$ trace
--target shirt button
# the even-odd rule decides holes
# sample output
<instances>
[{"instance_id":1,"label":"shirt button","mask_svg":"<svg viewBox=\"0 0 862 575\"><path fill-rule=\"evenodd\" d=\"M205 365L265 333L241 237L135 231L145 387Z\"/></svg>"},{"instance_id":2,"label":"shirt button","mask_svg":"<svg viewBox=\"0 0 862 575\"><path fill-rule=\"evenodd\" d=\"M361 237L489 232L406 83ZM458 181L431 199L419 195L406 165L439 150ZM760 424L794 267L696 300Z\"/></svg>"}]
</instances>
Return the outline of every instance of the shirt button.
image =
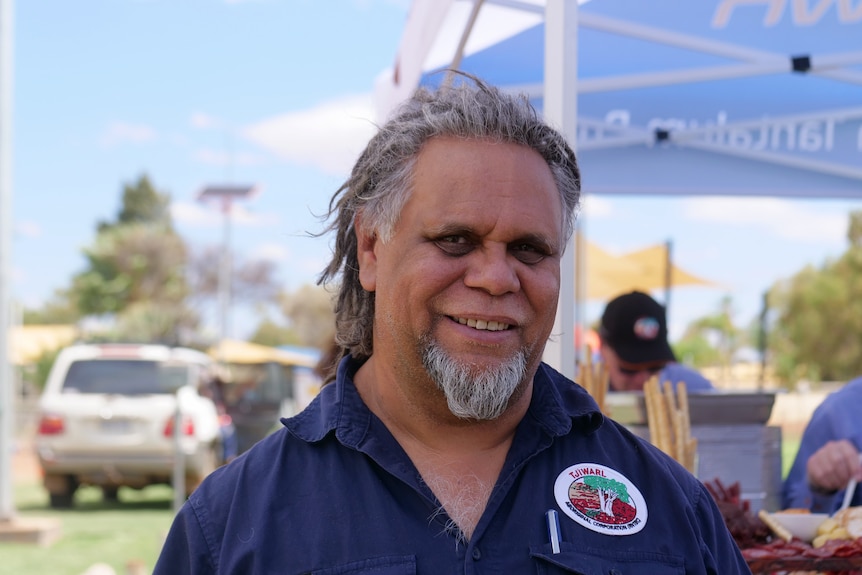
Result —
<instances>
[{"instance_id":1,"label":"shirt button","mask_svg":"<svg viewBox=\"0 0 862 575\"><path fill-rule=\"evenodd\" d=\"M479 561L481 558L481 552L478 548L474 548L472 552L472 557L474 561Z\"/></svg>"}]
</instances>

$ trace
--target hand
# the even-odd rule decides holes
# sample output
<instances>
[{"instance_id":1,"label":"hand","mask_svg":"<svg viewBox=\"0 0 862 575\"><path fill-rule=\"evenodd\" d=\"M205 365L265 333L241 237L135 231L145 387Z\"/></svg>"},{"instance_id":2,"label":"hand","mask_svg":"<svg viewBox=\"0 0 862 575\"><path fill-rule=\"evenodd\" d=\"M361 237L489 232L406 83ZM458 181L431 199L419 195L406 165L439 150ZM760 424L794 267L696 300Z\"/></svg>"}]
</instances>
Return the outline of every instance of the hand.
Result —
<instances>
[{"instance_id":1,"label":"hand","mask_svg":"<svg viewBox=\"0 0 862 575\"><path fill-rule=\"evenodd\" d=\"M814 453L807 461L807 475L809 484L813 489L824 492L834 492L844 488L850 479L855 476L857 480L862 481L862 463L860 463L860 454L850 441L844 439L828 442Z\"/></svg>"}]
</instances>

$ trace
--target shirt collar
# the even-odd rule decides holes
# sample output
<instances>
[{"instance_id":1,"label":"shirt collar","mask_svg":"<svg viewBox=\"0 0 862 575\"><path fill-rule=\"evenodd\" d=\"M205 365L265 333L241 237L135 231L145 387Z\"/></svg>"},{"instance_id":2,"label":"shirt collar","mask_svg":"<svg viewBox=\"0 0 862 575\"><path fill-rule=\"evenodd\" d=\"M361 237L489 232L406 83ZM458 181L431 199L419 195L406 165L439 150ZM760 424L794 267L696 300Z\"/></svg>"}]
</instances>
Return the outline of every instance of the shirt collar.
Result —
<instances>
[{"instance_id":1,"label":"shirt collar","mask_svg":"<svg viewBox=\"0 0 862 575\"><path fill-rule=\"evenodd\" d=\"M355 447L362 443L372 422L372 414L360 397L353 380L354 375L362 364L348 355L340 361L335 382L323 387L318 395L306 409L299 414L282 422L293 435L307 442L317 442L333 431L344 444ZM592 433L603 423L603 416L595 402L584 389L576 385L543 362L539 367L534 382L531 403L523 423L535 426L552 436L566 435L574 427L585 433Z\"/></svg>"}]
</instances>

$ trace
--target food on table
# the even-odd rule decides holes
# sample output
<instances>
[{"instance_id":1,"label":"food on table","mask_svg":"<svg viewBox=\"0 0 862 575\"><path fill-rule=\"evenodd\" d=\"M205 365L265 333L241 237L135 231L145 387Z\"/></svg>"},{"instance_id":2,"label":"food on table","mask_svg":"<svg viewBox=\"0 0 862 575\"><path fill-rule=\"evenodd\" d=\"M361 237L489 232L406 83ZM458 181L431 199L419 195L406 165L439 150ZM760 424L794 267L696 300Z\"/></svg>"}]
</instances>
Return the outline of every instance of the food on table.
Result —
<instances>
[{"instance_id":1,"label":"food on table","mask_svg":"<svg viewBox=\"0 0 862 575\"><path fill-rule=\"evenodd\" d=\"M704 484L715 501L733 538L741 549L768 542L770 537L770 530L766 524L751 512L749 502L741 498L741 488L738 481L727 487L717 478Z\"/></svg>"},{"instance_id":2,"label":"food on table","mask_svg":"<svg viewBox=\"0 0 862 575\"><path fill-rule=\"evenodd\" d=\"M855 538L862 537L862 507L849 507L836 513L833 517L839 524L841 526L845 528L851 536Z\"/></svg>"}]
</instances>

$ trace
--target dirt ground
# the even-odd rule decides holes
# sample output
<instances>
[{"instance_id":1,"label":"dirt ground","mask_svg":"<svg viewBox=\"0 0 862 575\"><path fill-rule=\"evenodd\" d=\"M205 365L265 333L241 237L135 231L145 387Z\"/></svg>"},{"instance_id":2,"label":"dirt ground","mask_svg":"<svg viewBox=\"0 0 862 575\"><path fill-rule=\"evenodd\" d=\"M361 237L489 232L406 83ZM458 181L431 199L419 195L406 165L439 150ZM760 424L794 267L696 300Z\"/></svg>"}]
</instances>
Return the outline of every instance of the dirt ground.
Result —
<instances>
[{"instance_id":1,"label":"dirt ground","mask_svg":"<svg viewBox=\"0 0 862 575\"><path fill-rule=\"evenodd\" d=\"M42 471L35 453L29 440L17 440L13 446L12 461L12 465L13 479L14 483L30 483L41 480L42 476Z\"/></svg>"}]
</instances>

